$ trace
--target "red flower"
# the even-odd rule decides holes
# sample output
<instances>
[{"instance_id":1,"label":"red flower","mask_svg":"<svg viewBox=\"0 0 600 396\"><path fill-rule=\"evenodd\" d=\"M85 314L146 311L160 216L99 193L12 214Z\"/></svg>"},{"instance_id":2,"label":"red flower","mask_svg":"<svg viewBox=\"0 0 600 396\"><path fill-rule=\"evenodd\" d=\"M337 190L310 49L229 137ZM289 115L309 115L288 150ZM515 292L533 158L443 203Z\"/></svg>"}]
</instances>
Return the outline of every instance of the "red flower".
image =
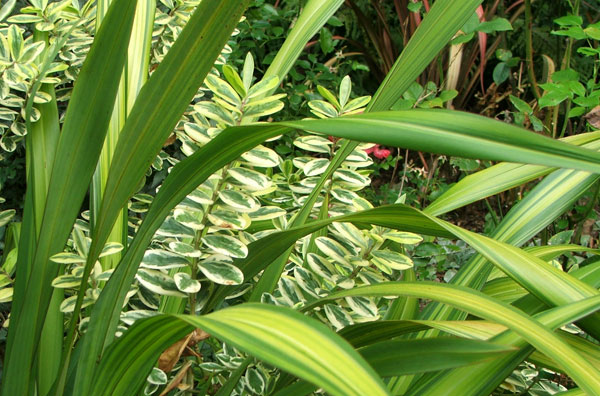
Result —
<instances>
[{"instance_id":1,"label":"red flower","mask_svg":"<svg viewBox=\"0 0 600 396\"><path fill-rule=\"evenodd\" d=\"M391 150L389 149L382 148L377 144L375 144L375 145L364 151L368 154L372 153L376 158L380 159L384 159L391 155Z\"/></svg>"}]
</instances>

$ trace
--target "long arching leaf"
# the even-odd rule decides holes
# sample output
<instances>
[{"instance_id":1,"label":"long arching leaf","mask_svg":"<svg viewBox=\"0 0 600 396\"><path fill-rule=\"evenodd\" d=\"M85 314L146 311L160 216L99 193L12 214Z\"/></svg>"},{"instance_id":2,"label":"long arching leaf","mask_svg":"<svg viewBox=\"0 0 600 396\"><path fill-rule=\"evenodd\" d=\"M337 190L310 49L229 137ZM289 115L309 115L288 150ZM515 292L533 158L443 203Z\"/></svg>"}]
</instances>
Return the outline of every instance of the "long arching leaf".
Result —
<instances>
[{"instance_id":1,"label":"long arching leaf","mask_svg":"<svg viewBox=\"0 0 600 396\"><path fill-rule=\"evenodd\" d=\"M441 337L437 338L411 339L407 340L387 340L371 344L358 351L380 376L385 377L397 376L442 370L470 365L497 358L510 352L513 348L507 348L496 344L460 338Z\"/></svg>"},{"instance_id":2,"label":"long arching leaf","mask_svg":"<svg viewBox=\"0 0 600 396\"><path fill-rule=\"evenodd\" d=\"M490 339L500 344L518 347L519 351L496 360L471 367L467 371L462 368L432 375L427 379L420 381L420 385L411 389L410 395L427 395L434 396L441 392L451 394L472 395L489 394L534 350L529 344L514 331L507 330ZM589 314L600 308L598 304L599 297L594 297L542 312L533 317L547 328L553 329L572 322ZM571 345L576 347L576 343ZM592 360L586 357L591 362Z\"/></svg>"},{"instance_id":3,"label":"long arching leaf","mask_svg":"<svg viewBox=\"0 0 600 396\"><path fill-rule=\"evenodd\" d=\"M558 170L549 175L540 183L517 205L513 207L496 228L491 236L494 240L518 246L526 242L561 214L598 179L597 175L582 172L567 170ZM470 259L459 271L450 283L477 289L481 289L493 268L488 261L488 257L478 255ZM464 318L464 314L454 311L451 307L437 304L429 304L420 316L424 319L453 320ZM598 325L586 318L586 330L592 332L597 336L600 332ZM549 289L547 292L552 295L553 291Z\"/></svg>"},{"instance_id":4,"label":"long arching leaf","mask_svg":"<svg viewBox=\"0 0 600 396\"><path fill-rule=\"evenodd\" d=\"M464 240L488 260L541 300L551 305L560 305L599 294L596 289L557 269L540 259L520 249L468 231L437 218L429 216L415 209L402 205L392 205L311 223L309 225L269 235L249 245L249 256L236 262L247 278L254 276L264 269L266 265L302 237L335 221L348 221L360 224L372 224L414 232L425 233L429 235L440 236L451 234L455 237ZM218 287L207 303L207 309L214 308L216 303L233 290L222 287Z\"/></svg>"},{"instance_id":5,"label":"long arching leaf","mask_svg":"<svg viewBox=\"0 0 600 396\"><path fill-rule=\"evenodd\" d=\"M119 81L114 76L119 75L124 65L136 2L131 0L115 0L106 17L109 23L98 31L96 39L81 70L73 91L56 151L56 158L61 158L53 164L44 214L34 254L19 255L17 271L26 274L31 267L30 276L16 277L15 294L24 297L14 301L7 348L9 353L3 374L2 391L4 395L28 395L33 359L52 291L51 282L58 272L58 264L49 261L49 257L63 249L85 196L101 149ZM29 212L26 216L35 218L35 213ZM24 262L24 258L31 258L31 262Z\"/></svg>"},{"instance_id":6,"label":"long arching leaf","mask_svg":"<svg viewBox=\"0 0 600 396\"><path fill-rule=\"evenodd\" d=\"M506 326L520 336L537 349L553 359L564 368L566 373L583 389L592 394L600 393L600 372L584 358L578 354L548 328L512 306L498 302L479 292L457 286L427 282L389 282L382 284L360 287L331 294L304 307L304 311L313 309L327 302L346 297L363 296L377 296L404 295L432 299ZM581 302L596 311L600 307L600 295ZM565 310L561 310L561 315L569 315Z\"/></svg>"},{"instance_id":7,"label":"long arching leaf","mask_svg":"<svg viewBox=\"0 0 600 396\"><path fill-rule=\"evenodd\" d=\"M246 304L226 309L204 316L183 315L179 316L161 315L139 321L109 348L98 370L91 396L130 396L132 389L138 389L161 352L172 343L196 327L257 358L315 384L331 394L340 396L387 395L385 387L373 370L350 345L323 324L291 309L260 304Z\"/></svg>"},{"instance_id":8,"label":"long arching leaf","mask_svg":"<svg viewBox=\"0 0 600 396\"><path fill-rule=\"evenodd\" d=\"M86 266L85 279L99 255L118 215L130 197L134 193L139 182L192 99L239 20L249 1L220 0L204 0L198 7L173 45L163 61L141 90L121 132L111 165L102 203L100 207ZM75 394L86 394L96 362L96 357L104 349L107 334L99 336L93 335L85 338L75 384ZM91 334L94 334L94 321L90 325Z\"/></svg>"},{"instance_id":9,"label":"long arching leaf","mask_svg":"<svg viewBox=\"0 0 600 396\"><path fill-rule=\"evenodd\" d=\"M392 106L417 78L473 13L477 5L481 3L481 0L442 0L435 2L398 58L366 109L365 112L389 110ZM331 160L326 170L320 177L313 192L309 196L303 205L298 216L294 221L293 226L299 226L306 222L306 214L310 212L320 194L323 187L327 181L350 153L357 147L357 143L352 141L346 141ZM271 292L276 285L285 265L286 258L284 254L265 271L256 286L256 292L251 296L253 300L262 292Z\"/></svg>"},{"instance_id":10,"label":"long arching leaf","mask_svg":"<svg viewBox=\"0 0 600 396\"><path fill-rule=\"evenodd\" d=\"M344 0L309 0L304 7L289 34L265 73L264 77L278 76L281 81L288 73L303 50L306 44L322 27L326 23L342 4ZM265 96L270 94L274 91L266 92Z\"/></svg>"},{"instance_id":11,"label":"long arching leaf","mask_svg":"<svg viewBox=\"0 0 600 396\"><path fill-rule=\"evenodd\" d=\"M542 176L549 174L555 169L537 165L527 165L512 163L501 163L475 173L462 179L430 204L425 210L429 214L437 216L481 199L518 186ZM592 132L561 139L568 143L582 146L589 149L597 150L600 146L596 141L600 136L600 132Z\"/></svg>"},{"instance_id":12,"label":"long arching leaf","mask_svg":"<svg viewBox=\"0 0 600 396\"><path fill-rule=\"evenodd\" d=\"M286 132L294 128L303 128L340 137L351 138L391 145L410 145L419 149L446 152L459 151L465 144L459 136L470 136L478 142L471 155L492 156L497 159L512 159L520 149L529 161L537 161L552 166L564 166L570 163L574 166L596 169L594 162L600 154L545 138L499 122L463 113L428 110L372 114L319 121L314 120L230 128L224 131L196 153L176 165L163 184L137 234L94 308L88 332L100 331L102 336L91 337L105 345L110 342L126 292L137 270L138 265L151 238L171 209L196 187L213 173L243 153L266 139ZM428 227L438 229L438 235L449 235L430 221L427 228L415 231L428 233ZM96 360L101 350L96 346L94 355ZM409 214L414 219L420 215ZM590 161L582 161L586 156ZM236 140L235 146L229 143Z\"/></svg>"}]
</instances>

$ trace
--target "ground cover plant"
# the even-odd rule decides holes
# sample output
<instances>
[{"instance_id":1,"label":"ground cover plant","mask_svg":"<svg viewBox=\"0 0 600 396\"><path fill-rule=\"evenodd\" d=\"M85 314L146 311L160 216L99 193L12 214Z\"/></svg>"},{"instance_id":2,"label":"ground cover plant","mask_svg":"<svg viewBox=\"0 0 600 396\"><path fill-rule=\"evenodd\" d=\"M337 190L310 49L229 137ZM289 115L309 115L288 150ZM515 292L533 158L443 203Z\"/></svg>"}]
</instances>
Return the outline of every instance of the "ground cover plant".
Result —
<instances>
[{"instance_id":1,"label":"ground cover plant","mask_svg":"<svg viewBox=\"0 0 600 396\"><path fill-rule=\"evenodd\" d=\"M0 297L5 337L1 395L193 395L379 395L600 394L598 262L586 221L594 212L600 166L600 135L584 122L594 123L593 106L597 104L595 72L587 81L565 63L536 88L534 67L526 91L508 96L514 123L450 109L455 98L466 103L459 81L481 77L480 70L467 62L467 71L438 70L445 52L455 55L463 44L484 46L484 38L513 28L508 19L491 17L499 2L482 14L481 0L394 1L399 26L388 24L381 4L337 0L279 1L188 0L10 1L0 3L2 149L8 153L24 148L27 186L23 207L0 212L4 236ZM581 17L578 1L558 20L555 35L564 37L596 66L597 26ZM377 54L363 64L342 51L333 62L327 59L338 44L352 38L331 34L348 22L335 13L347 2L343 14L363 27ZM375 206L366 190L389 157L388 167L422 185L386 196ZM489 203L487 232L477 233L444 219L448 213L478 201ZM497 86L514 78L512 56L501 53L492 75ZM442 184L440 169L449 164L468 176L432 195ZM520 187L520 195L496 213L488 198ZM370 93L361 73L376 66L382 83ZM424 178L408 170L410 150L428 170ZM364 13L379 14L375 29ZM524 1L525 19L530 18L531 1ZM402 43L401 51L390 45L391 36ZM435 71L439 82L422 80Z\"/></svg>"}]
</instances>

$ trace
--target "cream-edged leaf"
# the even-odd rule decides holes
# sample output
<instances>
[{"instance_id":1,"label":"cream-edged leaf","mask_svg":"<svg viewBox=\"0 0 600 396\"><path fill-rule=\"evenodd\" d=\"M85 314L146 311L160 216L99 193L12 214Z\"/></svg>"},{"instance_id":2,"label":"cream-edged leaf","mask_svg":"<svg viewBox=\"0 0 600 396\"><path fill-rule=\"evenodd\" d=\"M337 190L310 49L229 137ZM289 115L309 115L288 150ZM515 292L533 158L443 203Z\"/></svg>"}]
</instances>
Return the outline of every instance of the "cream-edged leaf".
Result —
<instances>
[{"instance_id":1,"label":"cream-edged leaf","mask_svg":"<svg viewBox=\"0 0 600 396\"><path fill-rule=\"evenodd\" d=\"M268 220L280 217L286 215L286 211L276 206L263 206L255 211L248 214L253 221Z\"/></svg>"},{"instance_id":2,"label":"cream-edged leaf","mask_svg":"<svg viewBox=\"0 0 600 396\"><path fill-rule=\"evenodd\" d=\"M188 293L196 293L200 291L201 285L199 281L192 279L190 275L184 272L179 272L181 273L176 273L173 277L175 283L177 287L181 292Z\"/></svg>"},{"instance_id":3,"label":"cream-edged leaf","mask_svg":"<svg viewBox=\"0 0 600 396\"><path fill-rule=\"evenodd\" d=\"M80 286L81 282L81 276L76 276L69 274L65 274L67 275L62 275L55 278L52 282L52 286L56 288L76 288Z\"/></svg>"},{"instance_id":4,"label":"cream-edged leaf","mask_svg":"<svg viewBox=\"0 0 600 396\"><path fill-rule=\"evenodd\" d=\"M222 285L238 285L242 283L244 279L244 276L241 270L232 264L226 262L214 260L209 258L209 259L201 261L198 265L201 272L211 281Z\"/></svg>"},{"instance_id":5,"label":"cream-edged leaf","mask_svg":"<svg viewBox=\"0 0 600 396\"><path fill-rule=\"evenodd\" d=\"M1 212L0 213L0 227L1 227L9 223L16 213L16 210L12 209L8 209L10 210L5 210Z\"/></svg>"},{"instance_id":6,"label":"cream-edged leaf","mask_svg":"<svg viewBox=\"0 0 600 396\"><path fill-rule=\"evenodd\" d=\"M312 100L307 103L313 114L320 118L332 118L338 116L338 112L333 105L328 102L320 100Z\"/></svg>"},{"instance_id":7,"label":"cream-edged leaf","mask_svg":"<svg viewBox=\"0 0 600 396\"><path fill-rule=\"evenodd\" d=\"M252 191L258 191L265 190L271 187L272 183L266 176L259 172L252 170L239 167L237 168L232 168L227 171L230 177L239 183L247 188Z\"/></svg>"},{"instance_id":8,"label":"cream-edged leaf","mask_svg":"<svg viewBox=\"0 0 600 396\"><path fill-rule=\"evenodd\" d=\"M141 262L140 267L150 269L167 269L184 267L189 265L189 261L185 258L177 254L168 251L155 249L145 251L144 257Z\"/></svg>"},{"instance_id":9,"label":"cream-edged leaf","mask_svg":"<svg viewBox=\"0 0 600 396\"><path fill-rule=\"evenodd\" d=\"M329 154L331 149L332 142L327 139L320 136L310 135L302 136L295 139L293 143L296 146L304 150L308 151L321 153L325 153Z\"/></svg>"},{"instance_id":10,"label":"cream-edged leaf","mask_svg":"<svg viewBox=\"0 0 600 396\"><path fill-rule=\"evenodd\" d=\"M227 82L212 74L209 74L206 78L205 83L208 87L212 91L221 98L226 101L235 106L241 106L241 99L237 92Z\"/></svg>"},{"instance_id":11,"label":"cream-edged leaf","mask_svg":"<svg viewBox=\"0 0 600 396\"><path fill-rule=\"evenodd\" d=\"M121 252L123 249L123 245L117 242L110 242L105 245L100 254L99 257L103 257L115 254Z\"/></svg>"},{"instance_id":12,"label":"cream-edged leaf","mask_svg":"<svg viewBox=\"0 0 600 396\"><path fill-rule=\"evenodd\" d=\"M373 257L372 256L371 262L379 268L383 270L386 267L397 270L403 270L407 269L412 268L414 264L411 259L407 256L393 251L387 250L376 250L371 253Z\"/></svg>"},{"instance_id":13,"label":"cream-edged leaf","mask_svg":"<svg viewBox=\"0 0 600 396\"><path fill-rule=\"evenodd\" d=\"M318 91L321 95L325 99L332 104L338 109L342 108L341 107L340 104L334 94L323 86L318 85L317 88Z\"/></svg>"},{"instance_id":14,"label":"cream-edged leaf","mask_svg":"<svg viewBox=\"0 0 600 396\"><path fill-rule=\"evenodd\" d=\"M260 203L255 198L240 191L232 190L223 190L218 193L220 199L226 204L236 210L244 213L256 211L260 207Z\"/></svg>"},{"instance_id":15,"label":"cream-edged leaf","mask_svg":"<svg viewBox=\"0 0 600 396\"><path fill-rule=\"evenodd\" d=\"M149 290L160 295L163 295L179 297L185 297L187 296L179 291L173 279L173 278L162 272L154 270L140 268L136 274L136 278L140 284Z\"/></svg>"},{"instance_id":16,"label":"cream-edged leaf","mask_svg":"<svg viewBox=\"0 0 600 396\"><path fill-rule=\"evenodd\" d=\"M388 239L398 243L403 244L412 245L417 244L423 241L423 239L420 235L413 233L401 231L391 230L383 233L382 236L384 239Z\"/></svg>"},{"instance_id":17,"label":"cream-edged leaf","mask_svg":"<svg viewBox=\"0 0 600 396\"><path fill-rule=\"evenodd\" d=\"M272 76L264 79L259 82L250 88L248 92L247 98L251 98L255 97L260 96L275 89L279 83L279 78L276 76Z\"/></svg>"},{"instance_id":18,"label":"cream-edged leaf","mask_svg":"<svg viewBox=\"0 0 600 396\"><path fill-rule=\"evenodd\" d=\"M351 76L345 75L340 84L339 93L339 101L341 108L344 108L348 102L351 93L352 85L350 77Z\"/></svg>"},{"instance_id":19,"label":"cream-edged leaf","mask_svg":"<svg viewBox=\"0 0 600 396\"><path fill-rule=\"evenodd\" d=\"M304 165L303 170L306 176L317 176L323 174L326 170L329 165L330 161L327 159L319 158L310 161Z\"/></svg>"},{"instance_id":20,"label":"cream-edged leaf","mask_svg":"<svg viewBox=\"0 0 600 396\"><path fill-rule=\"evenodd\" d=\"M236 91L241 97L245 97L247 93L245 88L244 83L239 75L232 67L228 65L224 65L222 71L223 69L223 74L227 81Z\"/></svg>"},{"instance_id":21,"label":"cream-edged leaf","mask_svg":"<svg viewBox=\"0 0 600 396\"><path fill-rule=\"evenodd\" d=\"M178 241L174 241L169 243L169 249L173 252L181 256L193 258L200 257L202 253L191 245L190 244Z\"/></svg>"},{"instance_id":22,"label":"cream-edged leaf","mask_svg":"<svg viewBox=\"0 0 600 396\"><path fill-rule=\"evenodd\" d=\"M242 158L250 164L250 165L258 167L273 167L278 166L281 161L281 159L274 150L268 148L260 145L246 153L242 154Z\"/></svg>"},{"instance_id":23,"label":"cream-edged leaf","mask_svg":"<svg viewBox=\"0 0 600 396\"><path fill-rule=\"evenodd\" d=\"M215 252L221 254L231 257L236 258L242 258L246 257L248 253L248 249L245 244L233 237L226 235L208 235L201 239L205 244Z\"/></svg>"},{"instance_id":24,"label":"cream-edged leaf","mask_svg":"<svg viewBox=\"0 0 600 396\"><path fill-rule=\"evenodd\" d=\"M50 260L56 263L64 264L68 264L85 263L86 259L86 258L79 255L75 253L67 252L62 252L54 255L50 257Z\"/></svg>"},{"instance_id":25,"label":"cream-edged leaf","mask_svg":"<svg viewBox=\"0 0 600 396\"><path fill-rule=\"evenodd\" d=\"M203 229L204 227L200 220L201 216L201 211L196 211L179 209L175 209L173 214L173 218L178 222L185 226L197 231Z\"/></svg>"},{"instance_id":26,"label":"cream-edged leaf","mask_svg":"<svg viewBox=\"0 0 600 396\"><path fill-rule=\"evenodd\" d=\"M316 246L328 257L338 262L348 264L346 257L351 255L349 251L339 243L332 239L327 237L319 237L315 239Z\"/></svg>"},{"instance_id":27,"label":"cream-edged leaf","mask_svg":"<svg viewBox=\"0 0 600 396\"><path fill-rule=\"evenodd\" d=\"M244 117L255 117L257 118L273 114L278 112L284 108L284 102L277 100L265 102L262 103L250 104L244 108Z\"/></svg>"},{"instance_id":28,"label":"cream-edged leaf","mask_svg":"<svg viewBox=\"0 0 600 396\"><path fill-rule=\"evenodd\" d=\"M207 217L210 222L215 226L219 228L228 229L242 230L248 228L251 223L251 219L247 213L239 213L234 210L226 210L219 209L211 211Z\"/></svg>"}]
</instances>

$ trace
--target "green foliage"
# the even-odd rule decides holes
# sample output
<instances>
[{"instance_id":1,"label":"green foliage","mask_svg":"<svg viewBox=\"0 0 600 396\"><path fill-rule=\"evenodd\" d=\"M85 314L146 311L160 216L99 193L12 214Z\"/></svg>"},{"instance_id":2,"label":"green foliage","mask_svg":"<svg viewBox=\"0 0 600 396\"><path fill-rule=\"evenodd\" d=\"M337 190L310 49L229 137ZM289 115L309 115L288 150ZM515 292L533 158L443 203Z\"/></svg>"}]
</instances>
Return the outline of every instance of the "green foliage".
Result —
<instances>
[{"instance_id":1,"label":"green foliage","mask_svg":"<svg viewBox=\"0 0 600 396\"><path fill-rule=\"evenodd\" d=\"M509 31L510 24L500 18L481 23L472 14L480 0L438 0L405 8L420 24L397 61L387 64L389 72L371 100L359 78L348 76L355 63L342 61L337 71L324 67L343 41L333 34L351 25L343 14L333 16L342 0L310 0L300 13L297 2L162 0L146 10L128 0L115 0L107 4L34 1L0 29L7 44L3 72L21 79L8 85L7 98L20 102L7 115L2 139L27 140L27 191L22 222L10 222L15 211L0 212L0 227L6 226L0 281L0 303L12 300L1 394L96 395L164 394L275 395L326 392L333 395L381 395L492 394L506 389L533 393L538 389L567 390L541 373L567 374L584 393L600 394L600 374L597 367L599 265L591 248L570 243L577 233L568 226L552 238L537 235L575 205L579 220L588 218L597 194L588 192L600 175L598 132L554 140L509 124L476 115L441 109L457 98L458 91L435 82L415 81L462 26L464 35ZM408 165L408 151L436 153L425 189L402 192L391 205L374 207L363 192L395 159L381 146L400 147ZM497 220L484 237L436 216L542 178L539 182ZM577 91L580 77L566 69L554 73L548 89ZM536 107L513 94L516 123L537 125ZM453 166L470 175L446 190L442 166ZM422 211L406 204L426 197L433 202ZM566 97L575 101L590 96L595 88ZM368 151L385 160L375 171ZM581 28L590 40L596 36L593 28ZM358 19L362 18L354 1L349 4ZM84 200L91 183L93 199ZM506 68L514 57L505 52ZM508 161L489 167L489 161Z\"/></svg>"},{"instance_id":2,"label":"green foliage","mask_svg":"<svg viewBox=\"0 0 600 396\"><path fill-rule=\"evenodd\" d=\"M496 57L499 62L495 67L493 71L493 79L496 84L499 85L505 82L509 77L511 73L511 68L513 68L519 64L519 59L513 56L512 52L509 50L504 50L500 49L496 51Z\"/></svg>"}]
</instances>

